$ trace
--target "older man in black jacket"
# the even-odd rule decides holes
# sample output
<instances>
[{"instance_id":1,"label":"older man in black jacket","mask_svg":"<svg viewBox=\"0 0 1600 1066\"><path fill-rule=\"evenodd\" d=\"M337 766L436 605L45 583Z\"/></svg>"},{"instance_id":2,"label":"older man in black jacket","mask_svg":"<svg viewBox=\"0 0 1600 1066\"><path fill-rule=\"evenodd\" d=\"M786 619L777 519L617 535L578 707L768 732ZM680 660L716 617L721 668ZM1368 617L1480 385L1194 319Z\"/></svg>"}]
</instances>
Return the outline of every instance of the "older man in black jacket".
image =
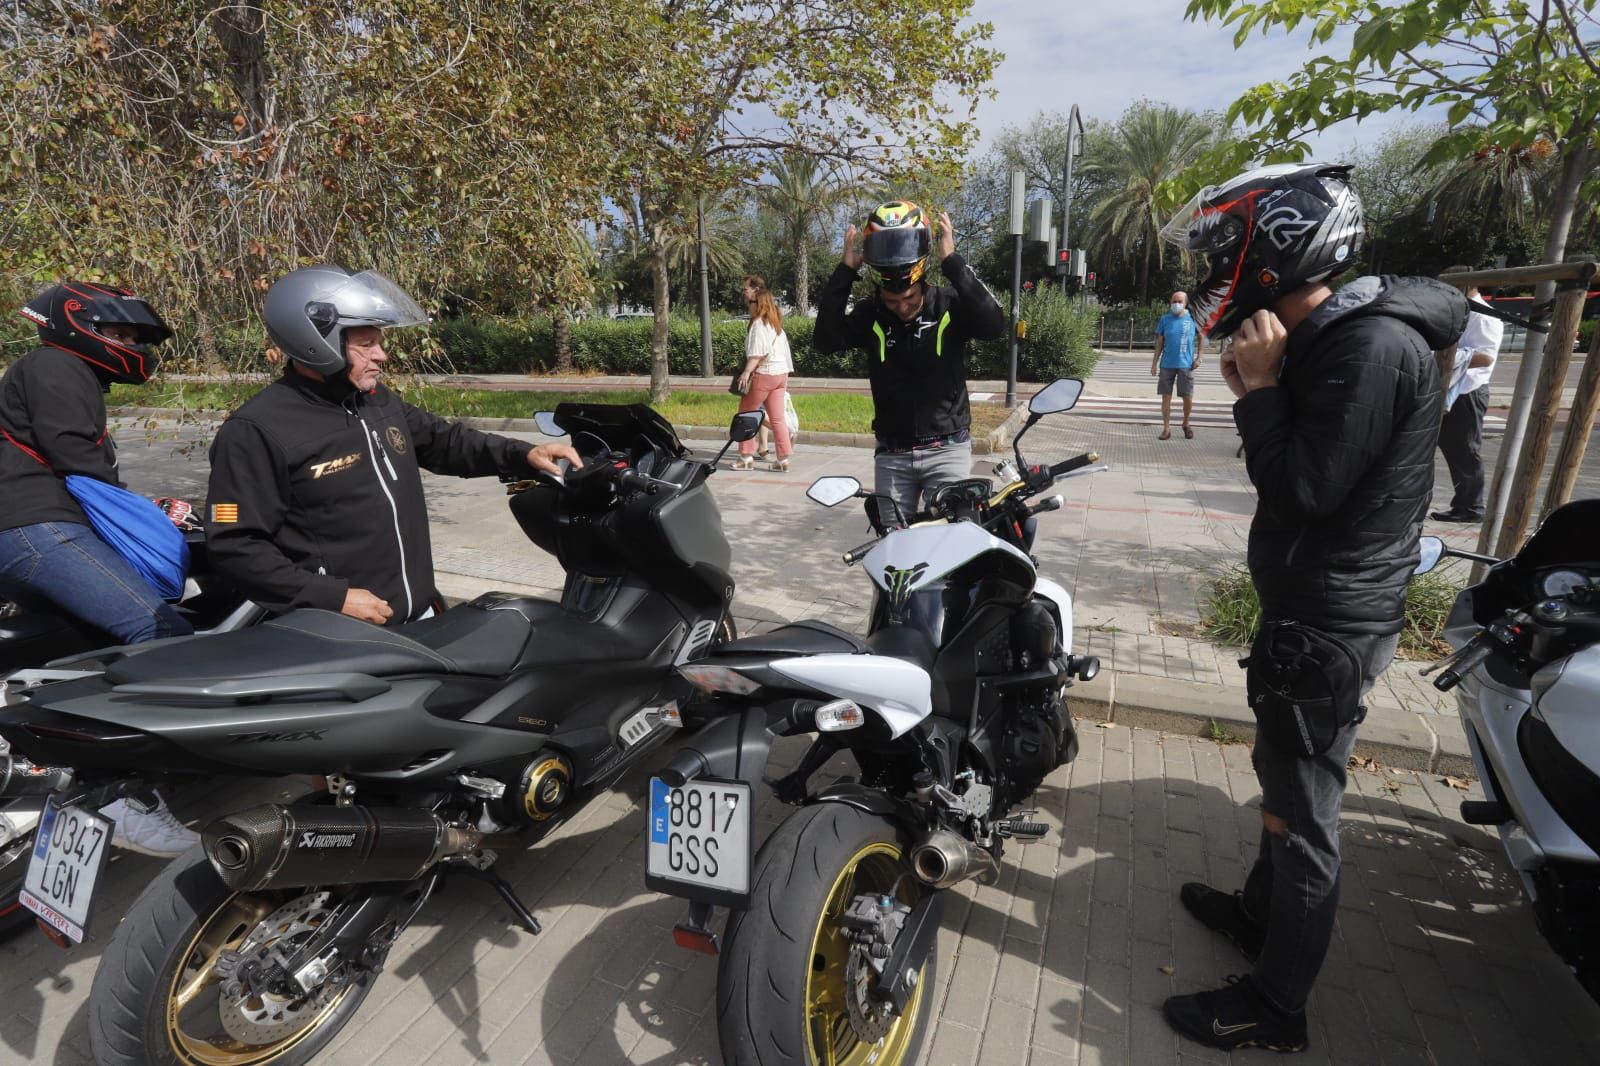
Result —
<instances>
[{"instance_id":1,"label":"older man in black jacket","mask_svg":"<svg viewBox=\"0 0 1600 1066\"><path fill-rule=\"evenodd\" d=\"M1419 528L1430 499L1442 397L1432 352L1459 337L1468 310L1459 292L1431 279L1362 277L1334 293L1326 283L1354 259L1363 234L1361 204L1347 182L1349 167L1264 167L1199 195L1164 232L1191 251L1210 256L1212 271L1196 300L1197 319L1210 335L1233 337L1222 362L1258 503L1249 538L1249 567L1263 607L1263 628L1249 658L1249 695L1259 725L1252 758L1263 793L1260 853L1242 892L1224 892L1196 882L1182 886L1181 901L1203 923L1228 937L1256 965L1252 974L1220 990L1170 998L1163 1010L1170 1024L1191 1040L1225 1049L1254 1046L1293 1052L1307 1047L1305 1005L1331 939L1338 897L1340 803L1365 696L1394 653L1403 623L1408 578L1417 561Z\"/></svg>"}]
</instances>

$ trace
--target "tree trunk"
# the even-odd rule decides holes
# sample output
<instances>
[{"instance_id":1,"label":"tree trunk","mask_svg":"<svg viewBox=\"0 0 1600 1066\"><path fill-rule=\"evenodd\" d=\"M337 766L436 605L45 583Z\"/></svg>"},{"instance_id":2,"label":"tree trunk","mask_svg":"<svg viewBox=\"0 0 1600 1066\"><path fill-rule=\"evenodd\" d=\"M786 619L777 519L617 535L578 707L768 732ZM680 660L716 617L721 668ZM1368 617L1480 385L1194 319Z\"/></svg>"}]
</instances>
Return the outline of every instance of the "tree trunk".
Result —
<instances>
[{"instance_id":1,"label":"tree trunk","mask_svg":"<svg viewBox=\"0 0 1600 1066\"><path fill-rule=\"evenodd\" d=\"M1139 278L1139 303L1142 305L1148 302L1148 284L1151 243L1152 237L1147 234L1144 240L1144 247Z\"/></svg>"},{"instance_id":2,"label":"tree trunk","mask_svg":"<svg viewBox=\"0 0 1600 1066\"><path fill-rule=\"evenodd\" d=\"M553 334L555 353L555 369L558 373L569 374L573 372L574 368L571 348L570 317L566 309L558 307L553 310L552 315Z\"/></svg>"},{"instance_id":3,"label":"tree trunk","mask_svg":"<svg viewBox=\"0 0 1600 1066\"><path fill-rule=\"evenodd\" d=\"M1505 556L1521 546L1496 542L1512 491L1512 475L1521 453L1535 387L1544 355L1546 334L1529 331L1526 335L1523 356L1494 474L1487 495L1486 515L1477 551ZM1580 189L1587 172L1590 155L1587 145L1580 143L1564 158L1551 210L1551 221L1544 250L1544 263L1563 263ZM1533 303L1537 305L1551 301L1555 293L1555 282L1544 282L1536 286ZM1473 580L1478 580L1482 570L1481 564L1474 567Z\"/></svg>"},{"instance_id":4,"label":"tree trunk","mask_svg":"<svg viewBox=\"0 0 1600 1066\"><path fill-rule=\"evenodd\" d=\"M266 59L266 17L264 8L240 4L233 6L223 6L216 11L215 32L228 57L229 76L242 108L248 115L250 132L258 132L266 125L269 76Z\"/></svg>"},{"instance_id":5,"label":"tree trunk","mask_svg":"<svg viewBox=\"0 0 1600 1066\"><path fill-rule=\"evenodd\" d=\"M811 313L809 301L809 250L803 231L796 242L795 257L796 311L800 316L809 317Z\"/></svg>"},{"instance_id":6,"label":"tree trunk","mask_svg":"<svg viewBox=\"0 0 1600 1066\"><path fill-rule=\"evenodd\" d=\"M654 314L652 335L650 397L652 404L663 401L670 395L668 332L670 304L670 291L667 260L657 232L652 230L650 237L650 258L653 286L653 308Z\"/></svg>"}]
</instances>

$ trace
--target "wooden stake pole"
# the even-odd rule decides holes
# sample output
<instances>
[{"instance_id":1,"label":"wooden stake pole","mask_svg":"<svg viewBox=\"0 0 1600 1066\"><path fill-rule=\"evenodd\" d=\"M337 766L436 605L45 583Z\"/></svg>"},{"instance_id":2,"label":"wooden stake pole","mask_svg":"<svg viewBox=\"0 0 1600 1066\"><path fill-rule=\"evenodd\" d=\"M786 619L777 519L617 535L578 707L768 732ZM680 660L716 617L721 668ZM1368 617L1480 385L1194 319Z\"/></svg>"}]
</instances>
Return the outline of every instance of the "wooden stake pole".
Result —
<instances>
[{"instance_id":1,"label":"wooden stake pole","mask_svg":"<svg viewBox=\"0 0 1600 1066\"><path fill-rule=\"evenodd\" d=\"M1570 500L1589 440L1597 411L1600 407L1600 329L1597 329L1589 347L1549 484L1543 510L1543 517Z\"/></svg>"},{"instance_id":2,"label":"wooden stake pole","mask_svg":"<svg viewBox=\"0 0 1600 1066\"><path fill-rule=\"evenodd\" d=\"M1509 557L1519 549L1527 530L1545 463L1566 377L1569 369L1578 326L1586 296L1586 285L1565 281L1557 293L1551 328L1529 414L1528 429L1516 467L1509 498L1493 554L1500 558Z\"/></svg>"}]
</instances>

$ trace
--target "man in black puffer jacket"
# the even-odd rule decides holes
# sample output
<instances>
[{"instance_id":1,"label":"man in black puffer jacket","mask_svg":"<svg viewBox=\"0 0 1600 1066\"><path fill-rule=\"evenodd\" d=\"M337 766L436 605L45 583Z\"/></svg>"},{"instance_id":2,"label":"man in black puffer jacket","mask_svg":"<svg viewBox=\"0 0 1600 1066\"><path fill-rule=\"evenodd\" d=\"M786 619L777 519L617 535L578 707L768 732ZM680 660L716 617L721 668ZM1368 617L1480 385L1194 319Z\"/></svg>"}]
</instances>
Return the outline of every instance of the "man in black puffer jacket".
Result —
<instances>
[{"instance_id":1,"label":"man in black puffer jacket","mask_svg":"<svg viewBox=\"0 0 1600 1066\"><path fill-rule=\"evenodd\" d=\"M1252 758L1263 793L1260 853L1242 891L1228 893L1197 882L1183 885L1179 897L1193 916L1227 937L1256 964L1252 975L1217 991L1171 997L1163 1009L1169 1024L1191 1040L1229 1050L1252 1045L1293 1052L1307 1047L1305 1005L1331 940L1338 898L1340 805L1365 695L1393 657L1404 618L1407 584L1419 557L1418 536L1431 495L1442 398L1433 351L1452 345L1465 325L1468 306L1458 290L1431 279L1362 277L1334 293L1326 283L1355 259L1363 233L1361 203L1348 183L1348 166L1266 167L1199 194L1162 233L1186 249L1210 257L1211 275L1196 294L1194 315L1208 335L1233 338L1221 359L1258 504L1249 539L1249 568L1263 607L1262 635L1250 653L1249 693L1258 726Z\"/></svg>"}]
</instances>

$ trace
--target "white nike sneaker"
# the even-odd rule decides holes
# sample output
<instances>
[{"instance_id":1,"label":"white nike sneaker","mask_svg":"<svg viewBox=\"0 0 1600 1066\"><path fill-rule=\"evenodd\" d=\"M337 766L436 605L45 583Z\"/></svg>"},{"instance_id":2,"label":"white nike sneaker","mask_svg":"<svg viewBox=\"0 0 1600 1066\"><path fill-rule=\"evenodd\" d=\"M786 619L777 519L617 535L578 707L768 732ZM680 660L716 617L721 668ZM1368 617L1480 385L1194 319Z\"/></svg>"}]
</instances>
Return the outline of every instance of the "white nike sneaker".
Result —
<instances>
[{"instance_id":1,"label":"white nike sneaker","mask_svg":"<svg viewBox=\"0 0 1600 1066\"><path fill-rule=\"evenodd\" d=\"M121 798L101 808L101 814L116 821L112 843L125 849L152 856L170 858L186 852L200 841L199 835L181 823L158 795L156 805L148 810L141 810L140 805Z\"/></svg>"}]
</instances>

